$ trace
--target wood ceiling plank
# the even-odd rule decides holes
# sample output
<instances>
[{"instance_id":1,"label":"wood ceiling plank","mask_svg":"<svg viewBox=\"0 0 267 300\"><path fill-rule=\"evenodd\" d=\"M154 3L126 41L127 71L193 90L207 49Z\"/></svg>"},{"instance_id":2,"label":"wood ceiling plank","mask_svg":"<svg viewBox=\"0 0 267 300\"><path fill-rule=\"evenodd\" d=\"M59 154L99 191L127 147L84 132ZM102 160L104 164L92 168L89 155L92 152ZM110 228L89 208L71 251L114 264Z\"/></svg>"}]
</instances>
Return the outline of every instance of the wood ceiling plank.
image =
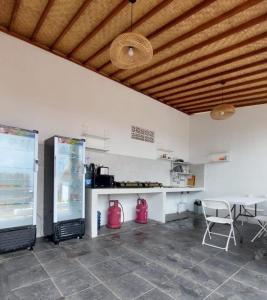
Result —
<instances>
[{"instance_id":1,"label":"wood ceiling plank","mask_svg":"<svg viewBox=\"0 0 267 300\"><path fill-rule=\"evenodd\" d=\"M179 105L172 106L178 109L184 109L186 110L196 108L207 105L214 104L221 104L222 102L222 100L217 98L202 102L193 102L189 104L187 103L186 102ZM267 89L264 89L264 90L253 92L247 93L245 94L226 97L223 98L223 103L227 103L227 101L232 101L238 99L244 99L248 97L254 97L258 96L265 97L267 96Z\"/></svg>"},{"instance_id":2,"label":"wood ceiling plank","mask_svg":"<svg viewBox=\"0 0 267 300\"><path fill-rule=\"evenodd\" d=\"M168 30L189 18L195 14L208 6L218 0L203 0L203 1L191 8L190 9L174 19L157 29L153 32L147 36L147 39L152 39L157 37L164 32ZM104 64L100 66L99 66L97 70L100 71L104 69L106 67L112 63L109 61ZM116 76L116 75L125 70L117 70L117 71L111 74L111 76ZM156 51L155 49L154 52Z\"/></svg>"},{"instance_id":3,"label":"wood ceiling plank","mask_svg":"<svg viewBox=\"0 0 267 300\"><path fill-rule=\"evenodd\" d=\"M163 1L152 9L146 14L137 21L131 26L130 26L125 30L120 33L127 32L132 29L133 31L144 23L155 15L160 11L170 4L170 3L174 1L175 0L165 0ZM94 53L87 58L84 64L88 64L92 60L103 53L109 49L112 42L113 41L109 41L103 46ZM109 62L110 61L106 62L109 63Z\"/></svg>"},{"instance_id":4,"label":"wood ceiling plank","mask_svg":"<svg viewBox=\"0 0 267 300\"><path fill-rule=\"evenodd\" d=\"M257 97L255 98L247 99L239 101L228 102L228 103L233 105L236 107L249 106L263 104L267 103L267 97ZM201 107L190 110L185 110L184 109L185 113L190 114L201 112L211 111L211 110L216 106L211 104L201 108Z\"/></svg>"},{"instance_id":5,"label":"wood ceiling plank","mask_svg":"<svg viewBox=\"0 0 267 300\"><path fill-rule=\"evenodd\" d=\"M255 25L266 21L267 19L267 13L264 13L264 14L241 24L241 25L237 26L226 31L218 34L217 35L185 49L175 54L165 58L161 60L156 63L149 66L130 75L123 79L123 81L126 81L134 78L144 73L169 62L182 56L188 54L192 52L200 49L211 44L219 41L232 35L243 31ZM109 75L112 76L116 76L118 73L118 71L111 74ZM233 13L229 14L229 12L227 12L228 17L233 16ZM240 14L241 8L235 11ZM245 6L244 10L246 10L248 6ZM139 82L138 82L134 84L136 85L141 83ZM187 37L186 35L185 40Z\"/></svg>"},{"instance_id":6,"label":"wood ceiling plank","mask_svg":"<svg viewBox=\"0 0 267 300\"><path fill-rule=\"evenodd\" d=\"M157 91L153 93L149 93L149 95L153 97L157 97L159 93L171 91L175 89L180 87L184 87L189 85L212 79L216 79L218 77L241 71L254 67L261 66L266 63L267 63L267 59L262 59L264 60L261 60L244 65L228 70L223 71L192 80L188 82L181 84L179 84L174 87L167 88L163 90ZM192 91L210 86L215 85L213 84L217 84L221 81L215 81L210 83L209 83L195 87L191 87L183 90L178 91L175 93L176 95L190 91ZM240 77L238 76L234 76L232 77L226 77L225 80L227 82L234 80L234 78L238 79ZM164 97L171 95L169 94L165 94ZM251 73L245 73L249 76L250 76ZM266 50L267 52L267 48L266 46ZM258 70L259 72L262 70Z\"/></svg>"},{"instance_id":7,"label":"wood ceiling plank","mask_svg":"<svg viewBox=\"0 0 267 300\"><path fill-rule=\"evenodd\" d=\"M65 27L62 32L61 32L53 43L50 47L53 50L56 46L64 37L72 27L75 23L80 17L87 8L89 5L93 0L85 0L74 15L67 25Z\"/></svg>"},{"instance_id":8,"label":"wood ceiling plank","mask_svg":"<svg viewBox=\"0 0 267 300\"><path fill-rule=\"evenodd\" d=\"M195 87L191 87L180 91L167 94L162 96L163 98L181 94L183 93L190 92L204 88L211 87L214 85L217 85L221 83L221 80L216 80L216 81ZM246 73L240 75L236 75L231 77L224 77L224 81L228 83L235 80L239 80L243 78L245 78L267 72L267 71L266 67L262 69L258 69L254 71ZM248 68L257 66L261 66L267 63L267 58L265 59L251 63L247 65L241 66L237 68L233 69L230 70L231 72L235 72L243 70ZM218 73L207 76L206 75L206 79L210 79L218 77L229 73L229 70Z\"/></svg>"},{"instance_id":9,"label":"wood ceiling plank","mask_svg":"<svg viewBox=\"0 0 267 300\"><path fill-rule=\"evenodd\" d=\"M211 90L207 92L211 93L214 91L221 91L217 94L211 95L207 95L202 97L191 99L175 99L169 100L163 103L172 104L185 103L191 103L197 101L210 99L216 97L220 97L222 94L221 89L223 88L219 87L221 88ZM250 84L258 83L264 81L262 82L267 82L267 76L259 78L258 78L244 82L237 83L227 87L229 88L233 88L243 86ZM264 85L248 87L243 89L235 90L227 92L225 92L226 87L224 87L223 95L225 96L240 92L251 91L256 89L257 88L263 88L265 87L265 83Z\"/></svg>"},{"instance_id":10,"label":"wood ceiling plank","mask_svg":"<svg viewBox=\"0 0 267 300\"><path fill-rule=\"evenodd\" d=\"M47 4L44 9L39 19L31 36L31 40L35 40L45 20L47 16L55 1L56 0L48 0Z\"/></svg>"},{"instance_id":11,"label":"wood ceiling plank","mask_svg":"<svg viewBox=\"0 0 267 300\"><path fill-rule=\"evenodd\" d=\"M11 15L10 23L8 27L8 30L11 31L13 30L13 26L15 22L16 17L19 9L20 4L20 0L15 0L14 3Z\"/></svg>"},{"instance_id":12,"label":"wood ceiling plank","mask_svg":"<svg viewBox=\"0 0 267 300\"><path fill-rule=\"evenodd\" d=\"M85 38L78 43L67 56L70 57L77 51L81 48L91 39L105 26L124 8L128 5L129 5L129 2L124 0L123 0L103 19L91 32L87 34Z\"/></svg>"},{"instance_id":13,"label":"wood ceiling plank","mask_svg":"<svg viewBox=\"0 0 267 300\"><path fill-rule=\"evenodd\" d=\"M165 72L158 75L152 76L151 77L133 85L135 87L139 85L155 79L159 78L172 72L178 71L182 69L186 68L203 61L206 61L217 56L227 53L245 46L256 42L266 38L267 36L267 31L252 37L236 44L232 45L216 51L212 53L205 55L191 61L175 67ZM179 80L214 69L237 61L251 57L255 55L260 54L266 52L267 47L255 50L223 61L191 72L167 80L163 80L159 83L154 84L139 90L145 93L149 89L171 83L176 82Z\"/></svg>"}]
</instances>

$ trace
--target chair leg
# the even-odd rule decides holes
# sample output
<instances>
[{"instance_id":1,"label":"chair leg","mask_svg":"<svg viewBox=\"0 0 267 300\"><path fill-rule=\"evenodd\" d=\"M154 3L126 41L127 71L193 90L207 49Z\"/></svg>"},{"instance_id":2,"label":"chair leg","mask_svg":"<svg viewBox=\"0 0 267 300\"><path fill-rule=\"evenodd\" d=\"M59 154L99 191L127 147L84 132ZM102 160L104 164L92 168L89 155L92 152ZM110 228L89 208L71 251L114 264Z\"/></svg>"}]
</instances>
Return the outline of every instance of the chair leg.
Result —
<instances>
[{"instance_id":1,"label":"chair leg","mask_svg":"<svg viewBox=\"0 0 267 300\"><path fill-rule=\"evenodd\" d=\"M267 232L266 228L267 224L266 222L264 225L263 225L259 223L259 224L261 228L251 241L252 242L253 242L258 238L265 232Z\"/></svg>"},{"instance_id":2,"label":"chair leg","mask_svg":"<svg viewBox=\"0 0 267 300\"><path fill-rule=\"evenodd\" d=\"M232 235L232 227L231 225L230 231L228 236L225 250L228 251L229 243L230 239Z\"/></svg>"},{"instance_id":3,"label":"chair leg","mask_svg":"<svg viewBox=\"0 0 267 300\"><path fill-rule=\"evenodd\" d=\"M236 246L236 239L234 229L233 224L231 224L232 232L233 237L234 241L234 245Z\"/></svg>"},{"instance_id":4,"label":"chair leg","mask_svg":"<svg viewBox=\"0 0 267 300\"><path fill-rule=\"evenodd\" d=\"M207 227L203 237L202 244L202 245L205 244L206 236L208 232L210 238L211 240L211 237L209 229L210 224L207 222L206 225L207 223Z\"/></svg>"}]
</instances>

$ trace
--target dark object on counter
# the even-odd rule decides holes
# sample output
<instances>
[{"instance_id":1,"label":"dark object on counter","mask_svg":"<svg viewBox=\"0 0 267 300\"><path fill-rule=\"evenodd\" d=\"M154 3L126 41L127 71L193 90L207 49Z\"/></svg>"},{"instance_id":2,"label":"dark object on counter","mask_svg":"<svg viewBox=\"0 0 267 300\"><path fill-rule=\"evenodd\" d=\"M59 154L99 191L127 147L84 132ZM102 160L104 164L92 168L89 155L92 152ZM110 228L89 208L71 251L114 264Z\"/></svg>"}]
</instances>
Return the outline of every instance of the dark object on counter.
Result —
<instances>
[{"instance_id":1,"label":"dark object on counter","mask_svg":"<svg viewBox=\"0 0 267 300\"><path fill-rule=\"evenodd\" d=\"M115 187L120 188L146 188L157 187L161 187L163 186L162 183L156 182L141 182L137 181L133 182L127 181L124 181L120 182L115 182Z\"/></svg>"},{"instance_id":2,"label":"dark object on counter","mask_svg":"<svg viewBox=\"0 0 267 300\"><path fill-rule=\"evenodd\" d=\"M114 187L114 176L112 175L96 175L94 179L94 188L110 188Z\"/></svg>"},{"instance_id":3,"label":"dark object on counter","mask_svg":"<svg viewBox=\"0 0 267 300\"><path fill-rule=\"evenodd\" d=\"M194 213L197 214L202 214L202 204L200 200L195 200L194 205Z\"/></svg>"},{"instance_id":4,"label":"dark object on counter","mask_svg":"<svg viewBox=\"0 0 267 300\"><path fill-rule=\"evenodd\" d=\"M96 174L99 175L109 175L109 168L108 167L100 166L97 168L97 170Z\"/></svg>"},{"instance_id":5,"label":"dark object on counter","mask_svg":"<svg viewBox=\"0 0 267 300\"><path fill-rule=\"evenodd\" d=\"M86 165L85 183L85 187L90 188L90 187L94 187L95 173L95 166L92 162L90 165Z\"/></svg>"},{"instance_id":6,"label":"dark object on counter","mask_svg":"<svg viewBox=\"0 0 267 300\"><path fill-rule=\"evenodd\" d=\"M99 211L97 211L97 225L98 231L100 229L101 225L101 212Z\"/></svg>"}]
</instances>

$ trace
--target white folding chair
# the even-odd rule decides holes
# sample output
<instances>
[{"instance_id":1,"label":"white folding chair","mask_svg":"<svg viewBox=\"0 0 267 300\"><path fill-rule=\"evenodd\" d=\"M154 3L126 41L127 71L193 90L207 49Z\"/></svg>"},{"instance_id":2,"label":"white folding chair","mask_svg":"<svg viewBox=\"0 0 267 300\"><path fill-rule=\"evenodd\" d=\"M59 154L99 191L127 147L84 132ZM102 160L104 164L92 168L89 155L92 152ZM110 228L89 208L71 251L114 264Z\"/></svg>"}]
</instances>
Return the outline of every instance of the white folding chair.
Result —
<instances>
[{"instance_id":1,"label":"white folding chair","mask_svg":"<svg viewBox=\"0 0 267 300\"><path fill-rule=\"evenodd\" d=\"M261 228L251 241L252 242L253 242L258 238L259 238L265 233L267 233L267 217L266 215L262 215L260 216L255 216L254 219L258 221L258 224Z\"/></svg>"},{"instance_id":2,"label":"white folding chair","mask_svg":"<svg viewBox=\"0 0 267 300\"><path fill-rule=\"evenodd\" d=\"M230 206L228 202L227 201L219 200L202 200L202 203L203 211L207 227L203 237L202 245L205 245L221 249L228 251L229 244L230 238L233 238L235 246L236 244L235 234L234 231L233 220ZM227 237L226 247L220 247L216 245L208 243L205 242L207 234L209 235L210 240L212 239L211 235L215 235ZM211 225L213 225L216 223L222 224L226 224L230 225L230 230L229 235L222 234L217 232L211 231L210 230ZM218 212L221 211L226 211L227 215L226 217L212 216L207 216L207 209L212 210L214 210Z\"/></svg>"}]
</instances>

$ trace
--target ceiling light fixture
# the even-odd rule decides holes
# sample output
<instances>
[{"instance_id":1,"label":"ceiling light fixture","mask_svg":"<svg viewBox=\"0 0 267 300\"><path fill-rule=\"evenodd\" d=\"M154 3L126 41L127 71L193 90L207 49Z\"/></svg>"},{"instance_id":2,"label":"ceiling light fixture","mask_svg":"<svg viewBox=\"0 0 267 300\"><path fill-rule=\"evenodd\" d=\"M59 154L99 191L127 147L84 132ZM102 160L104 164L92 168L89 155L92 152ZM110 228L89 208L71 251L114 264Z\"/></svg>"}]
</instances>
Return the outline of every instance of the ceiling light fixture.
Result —
<instances>
[{"instance_id":1,"label":"ceiling light fixture","mask_svg":"<svg viewBox=\"0 0 267 300\"><path fill-rule=\"evenodd\" d=\"M211 118L215 120L224 120L230 118L235 112L235 108L233 105L225 103L223 103L223 87L225 83L225 81L223 81L221 82L222 88L222 97L221 95L222 104L215 106L212 110L210 114Z\"/></svg>"},{"instance_id":2,"label":"ceiling light fixture","mask_svg":"<svg viewBox=\"0 0 267 300\"><path fill-rule=\"evenodd\" d=\"M132 32L133 16L133 5L137 0L128 0L131 4L131 32L124 33L119 35L112 43L110 49L110 58L113 65L120 69L130 69L138 67L143 65L147 63L152 59L153 55L153 49L151 44L147 38L140 34Z\"/></svg>"}]
</instances>

